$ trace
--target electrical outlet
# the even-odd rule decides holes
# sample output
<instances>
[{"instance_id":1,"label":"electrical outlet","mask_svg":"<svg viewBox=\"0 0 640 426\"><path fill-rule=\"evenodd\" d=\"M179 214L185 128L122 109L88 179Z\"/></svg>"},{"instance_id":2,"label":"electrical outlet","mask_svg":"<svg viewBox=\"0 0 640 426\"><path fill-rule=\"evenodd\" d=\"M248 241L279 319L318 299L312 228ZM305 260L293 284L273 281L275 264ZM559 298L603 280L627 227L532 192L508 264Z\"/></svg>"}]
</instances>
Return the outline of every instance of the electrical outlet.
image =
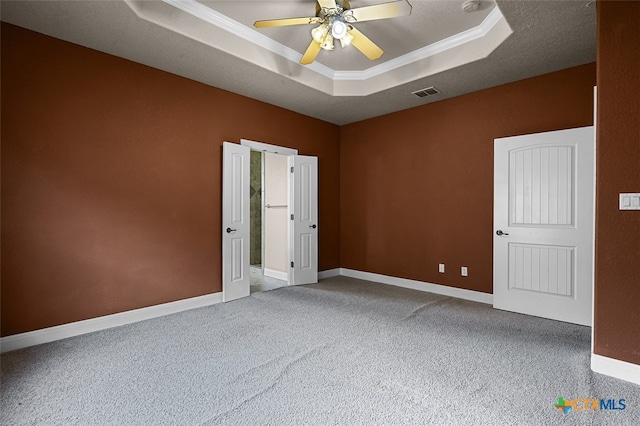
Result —
<instances>
[{"instance_id":1,"label":"electrical outlet","mask_svg":"<svg viewBox=\"0 0 640 426\"><path fill-rule=\"evenodd\" d=\"M461 275L464 276L468 276L468 268L464 266L462 267L461 268Z\"/></svg>"},{"instance_id":2,"label":"electrical outlet","mask_svg":"<svg viewBox=\"0 0 640 426\"><path fill-rule=\"evenodd\" d=\"M445 273L445 265L446 264L440 263L438 269L440 274L441 273Z\"/></svg>"},{"instance_id":3,"label":"electrical outlet","mask_svg":"<svg viewBox=\"0 0 640 426\"><path fill-rule=\"evenodd\" d=\"M640 210L640 193L619 193L619 210Z\"/></svg>"}]
</instances>

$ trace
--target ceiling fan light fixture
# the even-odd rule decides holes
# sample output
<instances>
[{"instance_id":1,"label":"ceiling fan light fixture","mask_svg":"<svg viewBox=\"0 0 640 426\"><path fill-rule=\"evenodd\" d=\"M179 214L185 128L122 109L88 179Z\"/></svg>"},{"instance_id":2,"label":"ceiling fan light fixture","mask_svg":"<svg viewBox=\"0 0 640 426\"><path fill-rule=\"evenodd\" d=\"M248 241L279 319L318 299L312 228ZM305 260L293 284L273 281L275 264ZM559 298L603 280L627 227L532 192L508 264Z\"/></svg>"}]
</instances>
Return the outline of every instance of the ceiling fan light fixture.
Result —
<instances>
[{"instance_id":1,"label":"ceiling fan light fixture","mask_svg":"<svg viewBox=\"0 0 640 426\"><path fill-rule=\"evenodd\" d=\"M334 19L331 29L331 33L333 37L334 38L341 39L347 35L347 26L345 22L339 19Z\"/></svg>"},{"instance_id":2,"label":"ceiling fan light fixture","mask_svg":"<svg viewBox=\"0 0 640 426\"><path fill-rule=\"evenodd\" d=\"M350 34L347 33L345 36L340 39L341 44L343 48L344 48L350 45L354 37Z\"/></svg>"},{"instance_id":3,"label":"ceiling fan light fixture","mask_svg":"<svg viewBox=\"0 0 640 426\"><path fill-rule=\"evenodd\" d=\"M330 34L326 34L323 41L321 43L321 48L325 50L332 50L334 49L333 36Z\"/></svg>"},{"instance_id":4,"label":"ceiling fan light fixture","mask_svg":"<svg viewBox=\"0 0 640 426\"><path fill-rule=\"evenodd\" d=\"M311 30L311 32L313 40L320 44L322 44L329 31L329 27L325 24L323 24Z\"/></svg>"}]
</instances>

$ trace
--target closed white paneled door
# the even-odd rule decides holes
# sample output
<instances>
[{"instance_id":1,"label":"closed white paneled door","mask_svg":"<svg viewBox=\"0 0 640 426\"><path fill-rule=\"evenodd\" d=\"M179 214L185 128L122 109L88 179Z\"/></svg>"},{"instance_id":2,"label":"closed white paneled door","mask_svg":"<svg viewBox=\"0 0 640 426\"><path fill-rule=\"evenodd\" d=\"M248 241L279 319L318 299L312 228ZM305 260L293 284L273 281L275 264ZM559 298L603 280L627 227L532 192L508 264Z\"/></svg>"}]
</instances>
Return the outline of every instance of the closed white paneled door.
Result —
<instances>
[{"instance_id":1,"label":"closed white paneled door","mask_svg":"<svg viewBox=\"0 0 640 426\"><path fill-rule=\"evenodd\" d=\"M591 313L593 262L594 127L581 128L496 139L494 145L494 307L501 309L584 325L591 325Z\"/></svg>"}]
</instances>

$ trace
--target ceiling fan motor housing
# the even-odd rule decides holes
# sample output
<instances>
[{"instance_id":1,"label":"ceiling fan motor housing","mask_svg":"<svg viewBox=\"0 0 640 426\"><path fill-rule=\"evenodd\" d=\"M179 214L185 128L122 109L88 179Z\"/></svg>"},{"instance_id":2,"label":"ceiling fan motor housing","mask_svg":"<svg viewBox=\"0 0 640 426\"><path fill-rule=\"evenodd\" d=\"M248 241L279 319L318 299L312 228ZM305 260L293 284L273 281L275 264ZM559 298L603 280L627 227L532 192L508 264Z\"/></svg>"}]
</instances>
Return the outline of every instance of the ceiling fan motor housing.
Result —
<instances>
[{"instance_id":1,"label":"ceiling fan motor housing","mask_svg":"<svg viewBox=\"0 0 640 426\"><path fill-rule=\"evenodd\" d=\"M351 9L349 2L346 0L336 0L337 12L338 14L342 14L343 11ZM321 17L321 13L323 12L323 8L321 7L319 3L316 2L316 15L317 17Z\"/></svg>"}]
</instances>

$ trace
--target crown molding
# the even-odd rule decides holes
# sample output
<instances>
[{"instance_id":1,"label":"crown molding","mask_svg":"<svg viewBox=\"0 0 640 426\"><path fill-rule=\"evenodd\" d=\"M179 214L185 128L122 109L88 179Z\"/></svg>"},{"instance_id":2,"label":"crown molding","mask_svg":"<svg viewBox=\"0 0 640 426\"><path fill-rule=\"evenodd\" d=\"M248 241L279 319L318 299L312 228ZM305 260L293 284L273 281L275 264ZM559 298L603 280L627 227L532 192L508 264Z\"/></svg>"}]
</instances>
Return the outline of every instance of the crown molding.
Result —
<instances>
[{"instance_id":1,"label":"crown molding","mask_svg":"<svg viewBox=\"0 0 640 426\"><path fill-rule=\"evenodd\" d=\"M411 64L445 52L485 36L504 18L497 5L484 20L477 26L439 41L362 71L334 71L334 80L347 80L352 81L367 80L381 75Z\"/></svg>"},{"instance_id":2,"label":"crown molding","mask_svg":"<svg viewBox=\"0 0 640 426\"><path fill-rule=\"evenodd\" d=\"M161 0L164 2L232 34L259 46L297 64L303 55L295 50L288 47L247 26L196 1L190 0ZM318 62L314 62L306 67L327 78L332 79L334 78L335 71L328 67Z\"/></svg>"},{"instance_id":3,"label":"crown molding","mask_svg":"<svg viewBox=\"0 0 640 426\"><path fill-rule=\"evenodd\" d=\"M135 0L124 0L128 5L141 18L193 39L213 48L218 49L331 96L365 96L436 74L486 57L513 33L497 5L479 25L452 36L361 71L343 71L335 70L317 61L309 65L299 65L301 53L261 33L252 27L243 24L195 0L163 0L159 2L150 2ZM171 16L172 9L179 9L195 20L188 24ZM216 27L207 32L206 27L198 26L197 21Z\"/></svg>"}]
</instances>

